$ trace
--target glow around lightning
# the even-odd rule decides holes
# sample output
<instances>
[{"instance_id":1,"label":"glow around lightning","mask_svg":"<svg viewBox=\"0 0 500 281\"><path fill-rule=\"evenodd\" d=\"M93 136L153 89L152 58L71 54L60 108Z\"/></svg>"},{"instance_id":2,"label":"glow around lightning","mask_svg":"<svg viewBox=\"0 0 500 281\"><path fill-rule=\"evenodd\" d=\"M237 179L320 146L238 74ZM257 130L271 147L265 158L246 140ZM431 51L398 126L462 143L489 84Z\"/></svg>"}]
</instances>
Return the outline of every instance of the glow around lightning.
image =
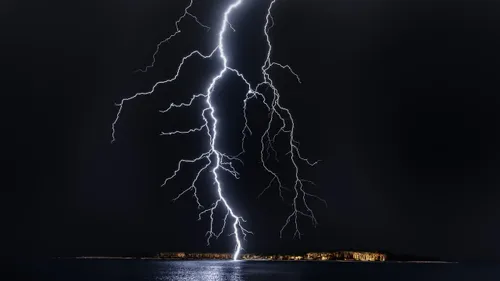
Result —
<instances>
[{"instance_id":1,"label":"glow around lightning","mask_svg":"<svg viewBox=\"0 0 500 281\"><path fill-rule=\"evenodd\" d=\"M276 187L280 197L285 202L284 192L291 192L293 196L290 213L280 231L280 238L288 225L294 225L294 237L300 238L302 234L299 230L299 217L303 216L309 218L315 226L317 221L307 199L314 198L321 200L326 204L324 200L306 191L304 185L313 183L300 177L299 166L302 162L312 167L318 162L312 162L302 156L299 149L299 145L294 135L296 127L293 117L289 109L281 105L279 90L275 87L269 71L274 67L288 71L300 82L300 78L289 65L284 65L271 60L272 46L269 34L269 30L273 27L274 23L271 13L273 6L277 0L270 1L266 15L266 21L263 27L263 35L266 40L268 49L264 63L261 67L262 75L262 81L253 87L241 72L231 66L225 52L224 37L228 28L235 30L230 21L231 12L240 7L245 0L235 0L230 3L225 10L218 31L218 39L217 44L211 52L206 54L198 50L193 50L181 59L176 72L172 77L155 83L150 91L137 93L130 97L124 98L117 104L118 110L116 117L112 125L112 142L115 142L116 126L126 103L139 97L153 94L158 86L174 82L180 74L185 62L195 56L206 60L217 55L222 65L218 75L212 78L205 92L193 95L190 100L179 104L172 104L160 113L164 113L178 109L189 108L195 100L203 99L206 105L199 114L204 123L200 126L188 129L160 133L165 136L172 136L180 134L206 134L209 149L195 158L182 159L178 162L176 170L164 181L163 186L176 177L182 168L187 165L201 162L205 163L197 172L190 186L182 191L175 197L174 201L187 193L192 193L200 211L199 220L205 215L210 218L210 224L207 233L207 245L214 238L218 238L225 232L227 223L232 223L230 235L234 237L235 247L233 258L237 260L242 249L242 242L248 234L254 234L244 227L245 220L237 214L236 208L224 197L224 185L219 178L219 173L226 172L238 179L239 175L233 164L241 161L240 156L245 153L245 143L246 137L252 134L247 118L248 113L247 104L252 99L256 99L262 102L269 111L269 120L266 129L261 137L261 153L260 157L264 170L272 176L269 185L265 187L259 196L272 187ZM235 155L224 154L217 145L219 136L217 128L218 121L216 111L212 99L221 78L231 73L236 74L249 88L243 98L243 113L245 120L242 131L241 153ZM278 161L278 153L274 150L273 145L279 135L287 136L289 151L285 154L293 166L293 188L288 188L283 184L283 180L278 174L270 168L267 162L272 152ZM197 183L202 173L211 173L218 198L207 208L202 204L197 192ZM156 61L156 56L163 44L171 41L181 31L179 24L184 20L191 17L201 28L210 29L189 11L193 5L193 0L190 0L184 11L183 15L175 22L176 31L158 44L151 64L139 71L144 72L153 67ZM222 220L222 227L218 230L214 230L214 212L219 208L225 210L225 214ZM280 126L279 130L273 132L273 125L276 121ZM269 89L272 97L267 97Z\"/></svg>"}]
</instances>

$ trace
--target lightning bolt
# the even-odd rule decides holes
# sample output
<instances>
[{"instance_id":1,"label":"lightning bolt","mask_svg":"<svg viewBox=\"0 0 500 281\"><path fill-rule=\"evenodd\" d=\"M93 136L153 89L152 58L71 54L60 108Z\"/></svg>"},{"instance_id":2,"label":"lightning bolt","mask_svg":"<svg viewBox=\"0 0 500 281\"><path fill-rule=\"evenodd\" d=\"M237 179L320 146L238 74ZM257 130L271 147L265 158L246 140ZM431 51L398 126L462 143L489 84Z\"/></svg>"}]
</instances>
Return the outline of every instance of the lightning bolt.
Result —
<instances>
[{"instance_id":1,"label":"lightning bolt","mask_svg":"<svg viewBox=\"0 0 500 281\"><path fill-rule=\"evenodd\" d=\"M173 200L175 201L185 194L191 191L200 211L197 220L201 220L203 215L208 215L210 219L210 226L206 234L208 246L212 238L219 238L225 230L229 219L232 223L232 229L230 235L234 236L235 242L234 260L237 260L242 249L242 239L245 241L247 234L254 234L244 227L245 219L239 215L224 196L223 185L219 178L219 172L226 172L238 179L239 175L233 164L237 162L243 163L239 157L245 153L245 141L247 136L252 134L248 121L247 105L250 100L259 99L269 112L269 120L266 129L261 137L261 148L260 157L264 170L271 175L270 183L259 195L259 197L273 186L277 187L280 196L284 202L283 191L292 192L291 211L280 231L280 238L288 225L293 224L295 229L294 236L300 238L302 234L299 230L299 215L311 219L313 226L317 225L317 221L307 199L312 198L318 199L325 203L327 202L315 195L305 191L305 184L315 184L308 180L301 178L299 171L299 163L305 163L310 166L315 166L318 162L313 162L302 156L299 149L299 142L294 138L295 124L291 111L280 103L280 94L271 77L270 72L271 68L279 68L289 72L301 83L300 78L290 66L276 62L271 59L272 47L269 32L274 25L274 20L271 13L273 7L277 0L270 1L266 15L266 21L263 29L268 47L265 60L261 67L262 81L254 87L241 72L229 65L229 60L225 53L224 36L228 28L235 30L229 21L232 12L240 6L244 0L235 0L230 3L225 10L219 28L217 45L211 52L205 54L198 50L192 51L181 59L176 72L172 77L156 82L150 91L137 93L129 97L124 98L117 104L118 110L116 117L112 125L112 142L115 142L116 127L125 103L142 96L151 95L159 85L174 82L179 76L185 62L194 57L209 59L217 55L222 66L217 75L213 77L205 93L194 94L188 102L177 104L173 103L166 109L159 112L166 113L176 109L191 107L195 100L204 100L205 106L202 110L200 116L203 121L201 126L185 130L162 132L161 135L168 136L187 134L205 133L209 144L209 149L195 158L181 159L172 175L166 178L162 185L163 187L171 180L175 178L183 166L201 162L206 163L199 169L189 187L181 191ZM245 122L242 131L241 152L236 155L229 155L220 151L217 145L218 134L217 127L218 121L215 108L212 99L215 89L222 78L230 73L234 74L247 85L247 91L243 101L243 114ZM278 154L273 145L279 135L287 136L289 149L286 154L294 167L293 190L285 187L281 178L267 163L271 150L278 162ZM211 172L218 198L206 209L197 194L197 181L203 172ZM157 45L151 64L137 71L145 72L155 64L157 54L164 43L168 42L181 32L179 25L185 18L190 18L203 28L211 29L199 21L190 11L194 0L190 0L183 13L175 23L176 31ZM217 232L214 228L214 212L219 208L225 209L226 213L222 221L222 227ZM272 132L273 125L276 121L280 126L278 131ZM272 97L270 101L266 97L266 92L270 89Z\"/></svg>"}]
</instances>

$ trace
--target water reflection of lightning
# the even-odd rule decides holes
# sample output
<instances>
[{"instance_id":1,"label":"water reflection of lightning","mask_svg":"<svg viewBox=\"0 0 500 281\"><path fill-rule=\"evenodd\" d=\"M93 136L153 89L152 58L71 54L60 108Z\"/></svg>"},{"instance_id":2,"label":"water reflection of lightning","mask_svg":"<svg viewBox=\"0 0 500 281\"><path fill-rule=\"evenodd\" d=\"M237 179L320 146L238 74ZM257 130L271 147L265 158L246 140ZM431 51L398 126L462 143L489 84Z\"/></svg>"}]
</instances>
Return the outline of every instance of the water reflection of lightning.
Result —
<instances>
[{"instance_id":1,"label":"water reflection of lightning","mask_svg":"<svg viewBox=\"0 0 500 281\"><path fill-rule=\"evenodd\" d=\"M186 60L196 56L205 59L212 58L217 54L222 63L222 67L218 74L212 79L205 93L193 95L189 102L171 105L160 112L165 113L178 108L190 107L195 100L203 99L206 105L201 112L200 118L204 121L201 126L182 131L162 132L166 136L204 132L208 138L209 149L196 158L179 160L176 169L171 176L165 179L163 186L177 176L183 165L201 162L205 162L204 166L198 171L190 186L175 197L174 201L191 191L200 210L199 220L207 213L210 218L210 226L207 232L207 245L213 237L218 238L225 230L228 218L232 221L232 235L236 242L233 258L237 259L242 248L242 243L241 239L252 233L243 226L246 221L237 214L224 195L223 186L219 178L219 173L224 171L239 179L239 174L233 166L234 161L242 162L239 157L245 152L245 137L253 133L248 125L247 112L247 102L253 98L260 99L269 112L270 118L265 131L261 138L261 159L263 167L272 177L271 181L259 196L276 183L280 196L284 201L283 190L293 192L292 210L280 231L280 237L287 226L292 223L295 228L294 236L301 236L298 225L298 219L300 215L307 217L312 220L313 225L317 224L314 214L307 201L308 197L316 198L326 203L323 199L305 191L304 184L313 182L301 178L299 174L299 160L313 167L318 162L312 162L301 156L297 142L294 136L295 124L290 110L281 105L279 91L275 86L269 72L271 68L276 67L289 71L300 82L300 78L289 66L278 63L271 60L272 47L269 36L269 31L275 23L270 12L277 0L272 0L267 10L264 32L268 47L265 61L261 68L262 74L262 82L253 87L241 72L230 66L225 52L224 37L227 28L234 29L229 21L229 17L234 9L238 8L244 0L234 0L227 8L224 13L218 35L218 44L210 53L206 54L196 50L183 57L173 77L157 82L150 91L137 93L132 96L123 99L117 104L118 110L116 117L112 125L112 142L115 142L115 128L125 103L141 96L152 94L159 85L170 83L177 79ZM212 96L219 80L229 73L236 74L248 87L243 103L244 127L242 131L242 150L237 156L229 155L220 151L217 145L218 136L216 110L212 101ZM294 179L293 190L284 187L282 179L266 163L271 150L277 155L273 147L276 137L282 134L287 135L289 150L287 154L294 168ZM217 191L218 198L206 210L198 197L196 184L201 174L207 170L211 172ZM210 29L201 23L198 18L189 12L194 0L190 0L182 15L176 22L176 31L158 44L151 64L139 71L145 72L155 64L155 58L162 44L169 41L180 32L179 23L188 16L196 21L201 27ZM218 231L214 230L214 212L219 208L225 209L226 213L222 221L222 228ZM271 133L275 121L279 121L280 128L277 132ZM267 101L265 94L267 89L271 89L272 95L271 101Z\"/></svg>"}]
</instances>

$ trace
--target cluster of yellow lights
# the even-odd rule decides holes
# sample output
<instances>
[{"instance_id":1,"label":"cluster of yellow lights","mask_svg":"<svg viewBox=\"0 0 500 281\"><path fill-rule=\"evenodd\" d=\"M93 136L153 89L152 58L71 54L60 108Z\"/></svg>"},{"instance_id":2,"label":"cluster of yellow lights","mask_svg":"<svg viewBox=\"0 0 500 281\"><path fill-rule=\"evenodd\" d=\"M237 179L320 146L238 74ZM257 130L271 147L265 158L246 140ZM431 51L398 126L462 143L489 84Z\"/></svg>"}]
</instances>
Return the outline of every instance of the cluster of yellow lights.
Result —
<instances>
[{"instance_id":1,"label":"cluster of yellow lights","mask_svg":"<svg viewBox=\"0 0 500 281\"><path fill-rule=\"evenodd\" d=\"M318 260L333 260L356 261L383 261L387 260L387 255L382 253L370 252L342 251L338 251L334 252L326 252L308 253L304 255L268 255L246 254L242 255L240 259L247 260L292 260L290 261L307 260L311 261ZM175 252L173 253L160 253L157 258L168 259L194 259L198 260L202 259L213 260L228 260L233 258L233 254L227 253L193 253Z\"/></svg>"}]
</instances>

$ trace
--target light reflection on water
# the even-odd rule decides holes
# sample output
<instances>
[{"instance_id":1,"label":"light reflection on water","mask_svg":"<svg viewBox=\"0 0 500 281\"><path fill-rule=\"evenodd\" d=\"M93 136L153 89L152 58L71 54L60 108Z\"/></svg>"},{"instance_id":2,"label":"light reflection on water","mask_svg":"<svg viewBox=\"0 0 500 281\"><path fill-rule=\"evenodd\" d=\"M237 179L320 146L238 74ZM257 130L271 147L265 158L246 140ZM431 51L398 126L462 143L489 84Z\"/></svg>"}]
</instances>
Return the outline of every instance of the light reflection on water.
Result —
<instances>
[{"instance_id":1,"label":"light reflection on water","mask_svg":"<svg viewBox=\"0 0 500 281\"><path fill-rule=\"evenodd\" d=\"M207 261L203 262L197 261L173 261L175 262L164 263L163 268L159 269L159 276L155 276L154 279L160 281L204 281L218 281L222 280L227 281L243 281L241 270L241 261Z\"/></svg>"},{"instance_id":2,"label":"light reflection on water","mask_svg":"<svg viewBox=\"0 0 500 281\"><path fill-rule=\"evenodd\" d=\"M149 271L153 274L144 280L165 281L298 281L310 281L343 280L360 281L373 280L396 281L402 280L409 281L454 281L458 280L471 281L479 280L484 281L496 281L500 280L499 270L488 266L475 266L455 264L407 264L385 263L350 263L328 262L270 262L228 261L164 261L155 263Z\"/></svg>"},{"instance_id":3,"label":"light reflection on water","mask_svg":"<svg viewBox=\"0 0 500 281\"><path fill-rule=\"evenodd\" d=\"M18 265L19 276L13 280L56 281L201 281L323 281L336 280L363 281L370 280L397 281L401 280L408 281L500 281L500 267L495 264L422 264L400 263L354 263L332 262L290 262L242 261L238 262L230 261L176 261L127 260L50 260Z\"/></svg>"}]
</instances>

